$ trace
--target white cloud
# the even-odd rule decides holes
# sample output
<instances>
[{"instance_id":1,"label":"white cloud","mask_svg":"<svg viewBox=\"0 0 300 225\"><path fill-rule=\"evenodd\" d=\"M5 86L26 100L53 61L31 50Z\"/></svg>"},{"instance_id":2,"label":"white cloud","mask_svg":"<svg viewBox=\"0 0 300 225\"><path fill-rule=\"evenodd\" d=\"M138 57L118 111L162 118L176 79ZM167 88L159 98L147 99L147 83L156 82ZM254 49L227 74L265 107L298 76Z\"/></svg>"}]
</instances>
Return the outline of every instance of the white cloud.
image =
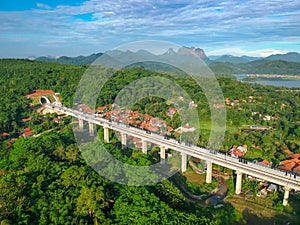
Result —
<instances>
[{"instance_id":1,"label":"white cloud","mask_svg":"<svg viewBox=\"0 0 300 225\"><path fill-rule=\"evenodd\" d=\"M44 9L50 9L52 8L48 5L40 3L38 3L35 5L39 8Z\"/></svg>"},{"instance_id":2,"label":"white cloud","mask_svg":"<svg viewBox=\"0 0 300 225\"><path fill-rule=\"evenodd\" d=\"M234 0L230 1L218 0L178 0L172 1L158 0L154 1L146 0L132 0L128 1L122 0L90 0L76 6L61 5L52 8L37 2L37 8L29 11L15 12L0 12L0 37L7 37L13 33L17 36L31 36L58 39L58 44L62 41L84 42L92 40L96 43L105 40L109 40L106 46L144 39L156 39L179 42L183 44L192 43L198 47L215 45L215 49L221 46L241 46L249 43L283 41L290 40L294 43L299 44L300 28L299 30L300 19L299 15L300 9L300 0L276 0L272 1L254 0L244 1ZM91 14L92 21L77 19L84 14ZM262 55L273 51L273 47L262 52L258 51L249 53ZM227 53L241 55L245 53L239 49L230 49L235 52Z\"/></svg>"},{"instance_id":3,"label":"white cloud","mask_svg":"<svg viewBox=\"0 0 300 225\"><path fill-rule=\"evenodd\" d=\"M266 57L273 54L282 54L287 53L287 51L272 49L265 49L249 51L243 50L239 48L224 48L222 49L210 51L207 52L207 55L211 56L226 55L242 56L244 55L256 57Z\"/></svg>"}]
</instances>

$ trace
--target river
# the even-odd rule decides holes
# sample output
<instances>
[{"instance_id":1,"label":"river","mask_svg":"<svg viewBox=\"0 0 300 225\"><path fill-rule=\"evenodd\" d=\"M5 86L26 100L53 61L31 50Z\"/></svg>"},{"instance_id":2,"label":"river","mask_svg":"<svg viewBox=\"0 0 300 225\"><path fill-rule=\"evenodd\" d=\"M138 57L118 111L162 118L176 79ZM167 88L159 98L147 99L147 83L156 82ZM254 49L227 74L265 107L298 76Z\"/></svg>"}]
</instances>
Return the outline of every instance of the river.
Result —
<instances>
[{"instance_id":1,"label":"river","mask_svg":"<svg viewBox=\"0 0 300 225\"><path fill-rule=\"evenodd\" d=\"M248 74L239 74L234 76L238 79L238 81L251 83L255 83L263 85L267 85L284 87L291 88L300 88L300 80L285 79L271 78L263 78L259 77L255 78L255 81L248 81L243 79L248 78L250 78Z\"/></svg>"}]
</instances>

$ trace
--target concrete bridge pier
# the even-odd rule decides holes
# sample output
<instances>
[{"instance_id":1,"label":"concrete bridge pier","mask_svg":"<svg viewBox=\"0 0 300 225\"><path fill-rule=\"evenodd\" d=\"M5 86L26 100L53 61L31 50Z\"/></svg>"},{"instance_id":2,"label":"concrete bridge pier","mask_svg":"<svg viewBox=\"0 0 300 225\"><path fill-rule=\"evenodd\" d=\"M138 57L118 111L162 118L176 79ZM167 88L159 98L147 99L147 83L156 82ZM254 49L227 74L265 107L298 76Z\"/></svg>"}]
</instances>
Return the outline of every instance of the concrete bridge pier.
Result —
<instances>
[{"instance_id":1,"label":"concrete bridge pier","mask_svg":"<svg viewBox=\"0 0 300 225\"><path fill-rule=\"evenodd\" d=\"M287 206L288 203L289 193L291 189L289 187L285 187L284 190L283 205L283 206Z\"/></svg>"},{"instance_id":2,"label":"concrete bridge pier","mask_svg":"<svg viewBox=\"0 0 300 225\"><path fill-rule=\"evenodd\" d=\"M206 161L207 168L206 169L206 183L211 183L212 181L212 162L208 161Z\"/></svg>"},{"instance_id":3,"label":"concrete bridge pier","mask_svg":"<svg viewBox=\"0 0 300 225\"><path fill-rule=\"evenodd\" d=\"M242 189L242 172L238 171L236 171L236 176L237 174L236 179L236 187L235 192L236 194L240 194Z\"/></svg>"},{"instance_id":4,"label":"concrete bridge pier","mask_svg":"<svg viewBox=\"0 0 300 225\"><path fill-rule=\"evenodd\" d=\"M186 172L187 166L187 154L185 153L181 153L181 159L182 157L181 166L181 172Z\"/></svg>"},{"instance_id":5,"label":"concrete bridge pier","mask_svg":"<svg viewBox=\"0 0 300 225\"><path fill-rule=\"evenodd\" d=\"M160 146L160 162L161 164L165 163L166 153L165 154L166 148L165 146Z\"/></svg>"},{"instance_id":6,"label":"concrete bridge pier","mask_svg":"<svg viewBox=\"0 0 300 225\"><path fill-rule=\"evenodd\" d=\"M126 148L127 144L127 135L125 133L121 133L121 137L122 149Z\"/></svg>"},{"instance_id":7,"label":"concrete bridge pier","mask_svg":"<svg viewBox=\"0 0 300 225\"><path fill-rule=\"evenodd\" d=\"M142 153L147 154L147 141L146 140L142 140Z\"/></svg>"},{"instance_id":8,"label":"concrete bridge pier","mask_svg":"<svg viewBox=\"0 0 300 225\"><path fill-rule=\"evenodd\" d=\"M88 123L89 125L89 136L94 136L94 124L90 122Z\"/></svg>"},{"instance_id":9,"label":"concrete bridge pier","mask_svg":"<svg viewBox=\"0 0 300 225\"><path fill-rule=\"evenodd\" d=\"M104 130L104 141L105 143L109 143L109 128L104 126L103 128Z\"/></svg>"},{"instance_id":10,"label":"concrete bridge pier","mask_svg":"<svg viewBox=\"0 0 300 225\"><path fill-rule=\"evenodd\" d=\"M79 131L83 131L84 127L83 119L78 119Z\"/></svg>"}]
</instances>

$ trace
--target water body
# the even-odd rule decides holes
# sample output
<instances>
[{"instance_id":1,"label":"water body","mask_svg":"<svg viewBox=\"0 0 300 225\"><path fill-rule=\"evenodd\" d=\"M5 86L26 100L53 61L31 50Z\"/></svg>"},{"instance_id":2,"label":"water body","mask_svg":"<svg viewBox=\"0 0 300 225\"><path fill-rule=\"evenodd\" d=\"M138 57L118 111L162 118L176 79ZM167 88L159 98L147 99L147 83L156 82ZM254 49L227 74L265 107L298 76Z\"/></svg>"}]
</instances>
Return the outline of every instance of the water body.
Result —
<instances>
[{"instance_id":1,"label":"water body","mask_svg":"<svg viewBox=\"0 0 300 225\"><path fill-rule=\"evenodd\" d=\"M238 79L238 81L251 83L255 83L263 85L267 85L284 87L291 88L300 88L300 80L279 79L277 78L269 78L255 77L257 78L251 77L252 80L252 78L254 79L253 81L243 80L246 78L250 78L248 74L239 74L234 76Z\"/></svg>"}]
</instances>

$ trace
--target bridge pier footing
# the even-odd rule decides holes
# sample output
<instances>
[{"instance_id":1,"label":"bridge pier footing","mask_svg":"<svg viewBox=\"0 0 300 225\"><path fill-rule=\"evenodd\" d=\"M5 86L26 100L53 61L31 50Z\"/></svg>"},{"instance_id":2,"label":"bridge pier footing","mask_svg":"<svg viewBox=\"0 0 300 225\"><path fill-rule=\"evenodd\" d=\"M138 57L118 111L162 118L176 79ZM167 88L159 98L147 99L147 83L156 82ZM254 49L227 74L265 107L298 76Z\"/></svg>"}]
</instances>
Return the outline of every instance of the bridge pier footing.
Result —
<instances>
[{"instance_id":1,"label":"bridge pier footing","mask_svg":"<svg viewBox=\"0 0 300 225\"><path fill-rule=\"evenodd\" d=\"M104 141L105 143L109 143L109 128L107 127L103 127L104 131Z\"/></svg>"},{"instance_id":2,"label":"bridge pier footing","mask_svg":"<svg viewBox=\"0 0 300 225\"><path fill-rule=\"evenodd\" d=\"M83 120L82 119L78 119L79 131L83 131L84 125Z\"/></svg>"},{"instance_id":3,"label":"bridge pier footing","mask_svg":"<svg viewBox=\"0 0 300 225\"><path fill-rule=\"evenodd\" d=\"M283 206L287 206L288 202L289 195L290 189L291 188L285 187L284 190L283 205Z\"/></svg>"},{"instance_id":4,"label":"bridge pier footing","mask_svg":"<svg viewBox=\"0 0 300 225\"><path fill-rule=\"evenodd\" d=\"M235 192L236 194L240 194L242 189L242 172L238 171L236 171L236 185Z\"/></svg>"},{"instance_id":5,"label":"bridge pier footing","mask_svg":"<svg viewBox=\"0 0 300 225\"><path fill-rule=\"evenodd\" d=\"M181 159L182 157L181 166L181 172L186 172L187 166L187 154L185 153L181 153Z\"/></svg>"},{"instance_id":6,"label":"bridge pier footing","mask_svg":"<svg viewBox=\"0 0 300 225\"><path fill-rule=\"evenodd\" d=\"M208 161L206 161L207 168L206 169L206 183L211 183L212 181L212 162Z\"/></svg>"}]
</instances>

